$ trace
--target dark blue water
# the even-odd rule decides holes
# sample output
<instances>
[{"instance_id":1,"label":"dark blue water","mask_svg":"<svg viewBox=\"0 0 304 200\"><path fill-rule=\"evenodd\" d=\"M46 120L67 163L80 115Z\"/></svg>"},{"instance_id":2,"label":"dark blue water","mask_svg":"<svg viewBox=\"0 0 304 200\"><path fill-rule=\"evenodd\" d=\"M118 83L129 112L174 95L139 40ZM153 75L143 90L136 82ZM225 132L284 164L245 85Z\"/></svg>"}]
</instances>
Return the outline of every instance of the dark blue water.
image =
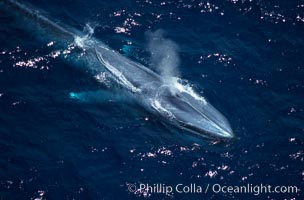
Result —
<instances>
[{"instance_id":1,"label":"dark blue water","mask_svg":"<svg viewBox=\"0 0 304 200\"><path fill-rule=\"evenodd\" d=\"M179 73L182 78L189 81L194 89L202 94L228 118L236 137L228 141L209 140L167 125L160 119L126 98L112 98L111 93L115 85L107 82L101 83L85 71L85 65L69 55L55 57L56 38L48 39L47 33L34 30L35 24L26 23L12 11L1 4L0 17L0 199L141 199L145 198L154 199L303 199L304 195L304 67L304 1L251 1L244 0L212 1L158 1L140 0L134 1L70 0L36 1L25 1L34 6L47 16L82 32L87 22L95 28L94 36L133 60L149 65L150 60L147 51L147 31L164 30L166 38L172 40L178 45L180 62ZM247 185L296 186L302 191L260 194L215 193L211 188L214 184L237 186ZM204 193L163 194L130 192L127 187L134 183L138 188L141 183L153 185L158 183L174 187L178 184L202 186ZM105 90L106 96L90 97L84 100L70 95ZM205 187L210 184L209 190L205 194Z\"/></svg>"}]
</instances>

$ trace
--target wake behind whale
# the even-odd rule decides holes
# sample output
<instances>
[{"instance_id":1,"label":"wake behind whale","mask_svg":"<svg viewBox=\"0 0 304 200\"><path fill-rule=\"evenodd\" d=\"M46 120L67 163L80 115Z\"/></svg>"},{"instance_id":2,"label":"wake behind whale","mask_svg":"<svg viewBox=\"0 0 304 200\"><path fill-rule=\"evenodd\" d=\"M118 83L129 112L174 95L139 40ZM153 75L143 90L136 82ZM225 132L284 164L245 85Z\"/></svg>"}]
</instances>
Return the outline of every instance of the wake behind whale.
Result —
<instances>
[{"instance_id":1,"label":"wake behind whale","mask_svg":"<svg viewBox=\"0 0 304 200\"><path fill-rule=\"evenodd\" d=\"M167 122L178 127L199 135L204 136L223 138L233 138L233 133L229 123L223 115L201 96L193 91L190 86L182 84L180 79L170 76L161 76L150 69L139 63L133 61L125 57L116 51L110 48L99 40L92 37L92 29L86 34L79 31L54 22L48 18L42 15L38 11L18 2L14 0L3 0L4 5L9 9L14 11L19 15L25 17L32 22L42 30L46 30L53 39L59 42L63 46L67 45L79 48L86 55L81 57L85 62L87 67L96 76L105 71L109 72L118 84L119 83L130 95L132 95L136 101L148 111L160 117ZM162 65L162 61L158 64Z\"/></svg>"}]
</instances>

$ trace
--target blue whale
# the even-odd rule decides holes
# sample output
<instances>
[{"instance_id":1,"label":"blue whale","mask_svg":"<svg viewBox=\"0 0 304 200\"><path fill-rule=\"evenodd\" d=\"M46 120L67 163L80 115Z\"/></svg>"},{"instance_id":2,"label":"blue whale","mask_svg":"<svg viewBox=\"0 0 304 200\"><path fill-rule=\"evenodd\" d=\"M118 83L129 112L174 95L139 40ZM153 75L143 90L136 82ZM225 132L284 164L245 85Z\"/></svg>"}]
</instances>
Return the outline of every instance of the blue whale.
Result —
<instances>
[{"instance_id":1,"label":"blue whale","mask_svg":"<svg viewBox=\"0 0 304 200\"><path fill-rule=\"evenodd\" d=\"M98 40L82 32L62 24L53 22L51 19L41 14L38 10L14 0L2 0L3 5L8 9L14 11L17 15L22 16L32 22L38 27L46 33L53 36L53 39L64 45L72 45L84 51L86 55L86 65L97 75L105 70L114 77L115 81L121 85L143 107L150 112L161 117L164 121L184 130L206 137L213 137L226 139L233 138L234 135L228 120L202 96L193 91L191 87L181 83L178 78L170 77L163 77L141 64L133 61L117 52Z\"/></svg>"}]
</instances>

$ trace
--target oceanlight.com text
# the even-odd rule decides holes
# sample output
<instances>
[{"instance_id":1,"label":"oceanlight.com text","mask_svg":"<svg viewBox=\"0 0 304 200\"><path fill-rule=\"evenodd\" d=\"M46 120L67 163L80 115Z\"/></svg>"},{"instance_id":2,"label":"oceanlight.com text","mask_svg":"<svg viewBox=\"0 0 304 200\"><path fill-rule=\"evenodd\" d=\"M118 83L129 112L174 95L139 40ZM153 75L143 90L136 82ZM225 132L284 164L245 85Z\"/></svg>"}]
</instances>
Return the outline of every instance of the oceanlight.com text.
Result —
<instances>
[{"instance_id":1,"label":"oceanlight.com text","mask_svg":"<svg viewBox=\"0 0 304 200\"><path fill-rule=\"evenodd\" d=\"M213 184L196 184L198 183L184 184L180 183L175 185L172 185L160 183L156 183L152 184L148 183L140 183L138 184L127 184L128 190L129 192L137 194L143 194L147 195L160 194L168 195L177 194L202 194L213 193L218 194L223 193L228 194L226 193L233 194L249 194L257 196L263 194L298 194L302 190L297 186L275 186L264 184L255 185L251 184L241 185L237 186L227 185L217 184L219 183Z\"/></svg>"}]
</instances>

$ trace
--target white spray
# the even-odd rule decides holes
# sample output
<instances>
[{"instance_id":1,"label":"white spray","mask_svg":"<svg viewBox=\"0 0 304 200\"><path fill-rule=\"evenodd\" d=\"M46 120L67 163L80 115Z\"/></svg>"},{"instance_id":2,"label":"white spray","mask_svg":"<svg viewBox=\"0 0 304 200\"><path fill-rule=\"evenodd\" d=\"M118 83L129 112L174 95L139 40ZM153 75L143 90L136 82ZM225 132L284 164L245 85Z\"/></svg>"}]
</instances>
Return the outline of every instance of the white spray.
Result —
<instances>
[{"instance_id":1,"label":"white spray","mask_svg":"<svg viewBox=\"0 0 304 200\"><path fill-rule=\"evenodd\" d=\"M187 93L205 104L207 103L205 99L194 91L190 85L186 82L181 80L179 77L179 70L178 68L180 63L179 54L178 56L179 49L178 45L170 39L165 38L165 32L162 30L158 30L154 32L149 31L145 33L148 40L148 44L147 49L151 55L150 61L152 69L153 68L160 74L164 81L165 85L167 85L172 93L181 92Z\"/></svg>"},{"instance_id":2,"label":"white spray","mask_svg":"<svg viewBox=\"0 0 304 200\"><path fill-rule=\"evenodd\" d=\"M150 51L151 55L150 62L152 67L166 80L170 79L173 77L177 77L179 76L179 72L178 67L180 63L180 61L178 53L179 49L176 43L164 37L164 31L160 30L153 32L150 31L146 33L146 35L148 40L148 44L147 49Z\"/></svg>"}]
</instances>

